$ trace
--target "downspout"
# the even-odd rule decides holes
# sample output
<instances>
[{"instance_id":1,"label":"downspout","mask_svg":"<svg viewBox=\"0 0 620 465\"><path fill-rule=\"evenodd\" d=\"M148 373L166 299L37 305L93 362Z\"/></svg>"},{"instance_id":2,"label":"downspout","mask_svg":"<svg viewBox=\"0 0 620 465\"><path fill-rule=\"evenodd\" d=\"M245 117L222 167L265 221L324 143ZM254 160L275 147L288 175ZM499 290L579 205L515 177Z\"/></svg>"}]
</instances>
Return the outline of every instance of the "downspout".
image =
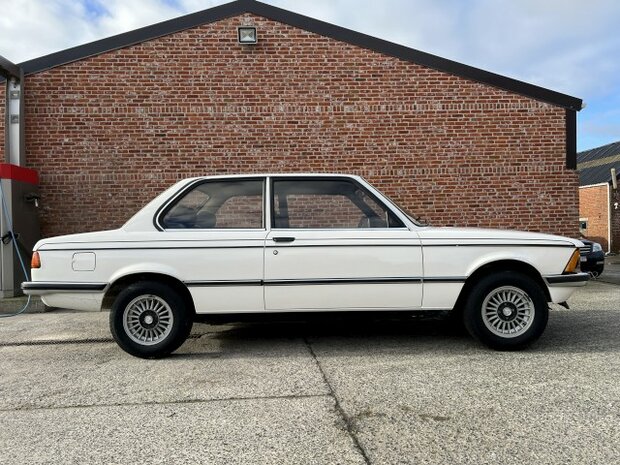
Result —
<instances>
[{"instance_id":1,"label":"downspout","mask_svg":"<svg viewBox=\"0 0 620 465\"><path fill-rule=\"evenodd\" d=\"M608 253L611 253L612 247L612 213L612 205L614 198L613 191L617 190L618 186L616 169L613 166L610 170L611 178L611 187L608 182L608 226L609 230L608 232L609 236L609 240Z\"/></svg>"},{"instance_id":2,"label":"downspout","mask_svg":"<svg viewBox=\"0 0 620 465\"><path fill-rule=\"evenodd\" d=\"M607 196L608 200L607 204L608 214L608 248L607 253L611 253L612 239L612 233L611 222L612 218L611 215L612 193L610 186L610 183L607 183Z\"/></svg>"},{"instance_id":3,"label":"downspout","mask_svg":"<svg viewBox=\"0 0 620 465\"><path fill-rule=\"evenodd\" d=\"M17 76L13 75L7 77L6 81L5 102L5 162L20 166L25 166L26 162L25 157L24 92L24 72L20 67Z\"/></svg>"}]
</instances>

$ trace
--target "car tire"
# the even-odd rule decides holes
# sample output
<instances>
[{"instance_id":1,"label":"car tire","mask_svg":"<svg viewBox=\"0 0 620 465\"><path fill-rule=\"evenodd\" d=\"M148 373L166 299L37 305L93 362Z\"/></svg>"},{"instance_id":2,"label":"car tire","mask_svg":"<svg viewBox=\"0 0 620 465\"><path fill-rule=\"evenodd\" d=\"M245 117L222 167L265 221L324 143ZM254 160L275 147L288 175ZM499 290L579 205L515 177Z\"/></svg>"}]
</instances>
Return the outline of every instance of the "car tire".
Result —
<instances>
[{"instance_id":1,"label":"car tire","mask_svg":"<svg viewBox=\"0 0 620 465\"><path fill-rule=\"evenodd\" d=\"M190 310L180 295L167 285L156 282L139 282L130 285L119 293L112 306L109 322L112 335L117 344L126 352L136 357L152 359L165 357L180 347L189 336L193 323L193 318Z\"/></svg>"},{"instance_id":2,"label":"car tire","mask_svg":"<svg viewBox=\"0 0 620 465\"><path fill-rule=\"evenodd\" d=\"M538 339L545 329L548 319L548 303L544 292L536 281L521 273L510 271L504 271L483 277L474 286L469 294L463 313L465 327L473 337L489 347L498 350L518 350L526 347Z\"/></svg>"}]
</instances>

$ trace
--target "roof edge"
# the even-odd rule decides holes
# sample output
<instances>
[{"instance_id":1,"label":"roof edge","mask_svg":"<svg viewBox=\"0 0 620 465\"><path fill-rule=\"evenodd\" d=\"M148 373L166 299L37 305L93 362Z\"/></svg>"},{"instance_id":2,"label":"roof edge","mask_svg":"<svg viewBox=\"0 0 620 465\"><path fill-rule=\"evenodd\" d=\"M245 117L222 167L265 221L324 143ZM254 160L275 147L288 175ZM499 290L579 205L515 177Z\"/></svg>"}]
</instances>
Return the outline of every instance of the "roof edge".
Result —
<instances>
[{"instance_id":1,"label":"roof edge","mask_svg":"<svg viewBox=\"0 0 620 465\"><path fill-rule=\"evenodd\" d=\"M203 24L211 23L246 12L252 2L251 0L239 0L197 12L185 15L130 31L66 49L26 61L19 64L24 70L25 75L34 74L97 55L124 48L196 27Z\"/></svg>"},{"instance_id":2,"label":"roof edge","mask_svg":"<svg viewBox=\"0 0 620 465\"><path fill-rule=\"evenodd\" d=\"M610 147L614 145L618 145L619 147L619 154L620 152L620 140L612 142L596 147L584 150L578 152L578 155L582 155L591 152L604 149L608 147Z\"/></svg>"},{"instance_id":3,"label":"roof edge","mask_svg":"<svg viewBox=\"0 0 620 465\"><path fill-rule=\"evenodd\" d=\"M248 3L253 4L255 11L251 12L324 36L365 48L434 69L536 99L575 111L581 111L583 104L582 99L521 81L418 50L325 22L252 0Z\"/></svg>"},{"instance_id":4,"label":"roof edge","mask_svg":"<svg viewBox=\"0 0 620 465\"><path fill-rule=\"evenodd\" d=\"M60 51L20 63L26 75L33 74L83 59L151 40L244 13L251 13L293 26L307 31L441 71L575 111L582 110L582 99L467 65L358 32L270 5L253 0L237 0L232 2L144 27L138 29Z\"/></svg>"},{"instance_id":5,"label":"roof edge","mask_svg":"<svg viewBox=\"0 0 620 465\"><path fill-rule=\"evenodd\" d=\"M19 66L0 55L0 77L7 79L12 77L19 79L21 76L21 69Z\"/></svg>"}]
</instances>

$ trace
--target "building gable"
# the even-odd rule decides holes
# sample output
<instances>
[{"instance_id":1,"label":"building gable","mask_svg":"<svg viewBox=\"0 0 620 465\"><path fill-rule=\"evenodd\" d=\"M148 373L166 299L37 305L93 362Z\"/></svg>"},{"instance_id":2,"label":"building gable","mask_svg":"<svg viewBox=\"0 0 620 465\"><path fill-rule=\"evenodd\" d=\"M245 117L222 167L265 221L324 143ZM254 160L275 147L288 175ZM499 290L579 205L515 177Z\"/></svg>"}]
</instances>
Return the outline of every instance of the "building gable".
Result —
<instances>
[{"instance_id":1,"label":"building gable","mask_svg":"<svg viewBox=\"0 0 620 465\"><path fill-rule=\"evenodd\" d=\"M24 62L20 64L26 75L31 74L113 50L129 46L245 13L250 13L290 25L311 32L431 68L529 97L574 111L579 111L582 107L582 100L554 91L470 66L407 47L292 12L253 0L238 0L226 4L121 34Z\"/></svg>"}]
</instances>

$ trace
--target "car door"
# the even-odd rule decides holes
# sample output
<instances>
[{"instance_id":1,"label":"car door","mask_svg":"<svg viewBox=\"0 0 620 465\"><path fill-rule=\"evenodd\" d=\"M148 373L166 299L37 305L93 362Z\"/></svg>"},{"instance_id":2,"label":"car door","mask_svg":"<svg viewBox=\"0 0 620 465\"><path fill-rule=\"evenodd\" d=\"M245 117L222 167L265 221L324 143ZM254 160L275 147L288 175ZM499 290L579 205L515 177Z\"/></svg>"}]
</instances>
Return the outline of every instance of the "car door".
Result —
<instances>
[{"instance_id":1,"label":"car door","mask_svg":"<svg viewBox=\"0 0 620 465\"><path fill-rule=\"evenodd\" d=\"M222 179L202 179L190 185L163 209L157 220L167 243L167 250L160 250L158 260L169 265L180 277L187 286L193 298L197 313L264 312L263 288L262 290L264 243L266 235L265 216L265 178L261 177Z\"/></svg>"},{"instance_id":2,"label":"car door","mask_svg":"<svg viewBox=\"0 0 620 465\"><path fill-rule=\"evenodd\" d=\"M416 233L409 230L394 212L355 179L346 177L272 177L270 182L271 228L266 238L264 286L266 311L295 311L373 309L412 309L421 307L422 289L422 255L420 241Z\"/></svg>"}]
</instances>

